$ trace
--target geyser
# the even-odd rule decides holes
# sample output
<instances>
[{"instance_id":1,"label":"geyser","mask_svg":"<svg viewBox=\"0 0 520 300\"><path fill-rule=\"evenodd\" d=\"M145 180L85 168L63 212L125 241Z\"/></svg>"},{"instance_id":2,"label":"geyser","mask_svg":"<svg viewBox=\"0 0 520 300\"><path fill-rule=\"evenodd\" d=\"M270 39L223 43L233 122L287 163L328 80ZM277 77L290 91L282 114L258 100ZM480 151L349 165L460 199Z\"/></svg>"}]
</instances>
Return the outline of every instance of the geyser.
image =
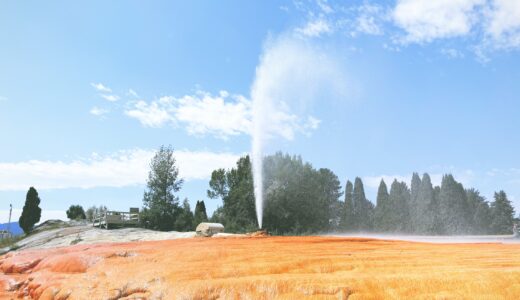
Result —
<instances>
[{"instance_id":1,"label":"geyser","mask_svg":"<svg viewBox=\"0 0 520 300\"><path fill-rule=\"evenodd\" d=\"M252 113L252 149L251 153L256 211L258 226L262 228L264 202L263 165L264 152L267 141L277 137L286 140L292 140L297 133L307 134L318 127L320 120L306 114L306 112L313 100L318 98L322 100L330 98L344 99L346 86L343 74L339 68L340 63L319 51L305 41L290 35L283 35L275 39L269 39L266 43L259 64L256 69L255 79L251 89Z\"/></svg>"}]
</instances>

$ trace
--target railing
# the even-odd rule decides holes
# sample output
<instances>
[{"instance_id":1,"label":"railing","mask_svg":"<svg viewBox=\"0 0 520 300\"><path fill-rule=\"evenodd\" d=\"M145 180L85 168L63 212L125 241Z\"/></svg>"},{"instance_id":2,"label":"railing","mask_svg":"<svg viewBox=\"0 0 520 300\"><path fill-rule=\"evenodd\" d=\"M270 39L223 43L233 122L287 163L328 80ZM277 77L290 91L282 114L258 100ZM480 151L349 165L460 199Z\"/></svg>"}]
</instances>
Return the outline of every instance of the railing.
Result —
<instances>
[{"instance_id":1,"label":"railing","mask_svg":"<svg viewBox=\"0 0 520 300\"><path fill-rule=\"evenodd\" d=\"M112 226L118 226L125 227L123 226L134 225L132 226L138 225L140 220L139 213L134 211L130 212L112 211L108 211L94 216L93 221L93 226L96 227L108 229Z\"/></svg>"}]
</instances>

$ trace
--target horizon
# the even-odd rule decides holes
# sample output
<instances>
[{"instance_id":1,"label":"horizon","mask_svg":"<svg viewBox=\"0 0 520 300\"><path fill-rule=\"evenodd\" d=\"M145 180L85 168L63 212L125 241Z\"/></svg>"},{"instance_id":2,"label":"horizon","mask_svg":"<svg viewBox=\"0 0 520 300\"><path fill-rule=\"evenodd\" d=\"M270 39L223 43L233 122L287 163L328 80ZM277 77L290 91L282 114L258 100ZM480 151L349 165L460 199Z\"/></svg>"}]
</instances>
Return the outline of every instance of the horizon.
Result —
<instances>
[{"instance_id":1,"label":"horizon","mask_svg":"<svg viewBox=\"0 0 520 300\"><path fill-rule=\"evenodd\" d=\"M340 179L343 190L347 179L362 178L369 201L375 203L377 188L382 177L388 185L396 178L409 184L413 172L431 174L433 185L440 185L441 175L450 173L467 188L476 188L491 202L495 191L504 190L518 212L520 205L520 168L516 152L520 145L514 137L520 122L518 118L520 87L514 79L520 78L520 7L507 1L469 2L463 5L439 3L433 16L414 0L400 1L355 1L345 5L332 1L284 1L280 3L244 3L236 0L223 3L174 3L158 1L147 7L136 1L91 2L78 8L73 3L5 3L0 13L0 114L0 133L4 141L0 153L0 222L5 224L10 202L15 212L20 212L30 185L39 190L43 218L66 218L65 211L72 203L86 207L103 204L116 211L141 206L151 157L161 145L173 145L184 185L178 194L181 200L187 197L193 209L197 200L204 200L210 215L221 202L205 196L212 170L233 167L239 157L251 152L252 100L254 93L268 96L277 119L269 123L265 154L282 152L300 156L317 168L330 168Z\"/></svg>"}]
</instances>

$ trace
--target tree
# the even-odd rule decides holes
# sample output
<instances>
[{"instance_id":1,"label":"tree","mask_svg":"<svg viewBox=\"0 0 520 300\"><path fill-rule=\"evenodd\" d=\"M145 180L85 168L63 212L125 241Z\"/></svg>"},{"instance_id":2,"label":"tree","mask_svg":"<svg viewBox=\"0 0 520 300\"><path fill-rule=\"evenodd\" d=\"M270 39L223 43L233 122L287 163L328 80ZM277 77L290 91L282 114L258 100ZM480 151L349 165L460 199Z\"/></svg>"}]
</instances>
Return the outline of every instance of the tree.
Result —
<instances>
[{"instance_id":1,"label":"tree","mask_svg":"<svg viewBox=\"0 0 520 300\"><path fill-rule=\"evenodd\" d=\"M311 164L302 161L301 157L288 155L279 153L264 158L264 183L266 204L264 214L264 224L269 231L280 234L302 234L326 231L337 230L341 212L339 199L342 194L339 180L333 172L324 168L316 170Z\"/></svg>"},{"instance_id":2,"label":"tree","mask_svg":"<svg viewBox=\"0 0 520 300\"><path fill-rule=\"evenodd\" d=\"M375 214L374 225L374 229L381 232L388 230L389 226L388 222L389 206L389 195L388 191L387 186L382 178L378 190L376 203Z\"/></svg>"},{"instance_id":3,"label":"tree","mask_svg":"<svg viewBox=\"0 0 520 300\"><path fill-rule=\"evenodd\" d=\"M86 219L85 211L84 210L82 206L78 205L71 205L67 211L66 210L67 218L69 218L71 220L82 220Z\"/></svg>"},{"instance_id":4,"label":"tree","mask_svg":"<svg viewBox=\"0 0 520 300\"><path fill-rule=\"evenodd\" d=\"M390 191L389 196L388 223L388 230L392 232L397 232L401 233L409 231L409 213L410 191L408 187L405 182L399 182L394 178Z\"/></svg>"},{"instance_id":5,"label":"tree","mask_svg":"<svg viewBox=\"0 0 520 300\"><path fill-rule=\"evenodd\" d=\"M19 224L20 226L26 234L30 232L33 228L35 224L39 222L41 217L41 208L39 207L40 201L40 197L39 199L38 193L34 187L30 187L27 193L26 198L25 204L23 208L22 213L19 219Z\"/></svg>"},{"instance_id":6,"label":"tree","mask_svg":"<svg viewBox=\"0 0 520 300\"><path fill-rule=\"evenodd\" d=\"M437 213L438 208L435 199L435 195L433 186L431 182L431 179L428 173L424 173L420 184L419 191L417 198L417 204L420 208L416 210L421 214L421 219L416 219L418 222L414 225L415 233L422 234L431 234L435 232L435 225L434 225Z\"/></svg>"},{"instance_id":7,"label":"tree","mask_svg":"<svg viewBox=\"0 0 520 300\"><path fill-rule=\"evenodd\" d=\"M157 230L165 231L172 230L175 225L175 216L176 212L179 208L179 198L174 194L182 188L183 180L179 178L179 171L176 165L173 148L170 146L161 146L153 158L150 164L150 170L148 178L146 191L144 192L143 201L144 208L141 214L141 219L145 227Z\"/></svg>"},{"instance_id":8,"label":"tree","mask_svg":"<svg viewBox=\"0 0 520 300\"><path fill-rule=\"evenodd\" d=\"M426 207L420 200L421 180L418 174L414 172L412 176L411 184L410 188L411 190L410 197L409 210L410 220L409 226L412 231L417 231L418 228L421 227L424 220L424 215Z\"/></svg>"},{"instance_id":9,"label":"tree","mask_svg":"<svg viewBox=\"0 0 520 300\"><path fill-rule=\"evenodd\" d=\"M373 213L374 205L368 200L366 198L363 185L361 178L356 177L354 183L354 187L352 195L353 209L353 217L354 229L364 231L368 231L372 229Z\"/></svg>"},{"instance_id":10,"label":"tree","mask_svg":"<svg viewBox=\"0 0 520 300\"><path fill-rule=\"evenodd\" d=\"M504 191L495 192L494 197L494 202L491 203L491 210L492 214L491 229L494 234L510 234L512 233L514 218L514 209L511 204L511 202Z\"/></svg>"},{"instance_id":11,"label":"tree","mask_svg":"<svg viewBox=\"0 0 520 300\"><path fill-rule=\"evenodd\" d=\"M205 204L203 200L199 201L197 201L194 212L194 225L196 226L201 223L203 222L207 222L208 220Z\"/></svg>"},{"instance_id":12,"label":"tree","mask_svg":"<svg viewBox=\"0 0 520 300\"><path fill-rule=\"evenodd\" d=\"M353 218L354 216L353 192L353 185L351 181L347 180L346 186L345 188L344 209L342 227L346 230L353 230L354 228Z\"/></svg>"},{"instance_id":13,"label":"tree","mask_svg":"<svg viewBox=\"0 0 520 300\"><path fill-rule=\"evenodd\" d=\"M476 234L485 234L489 233L490 229L491 219L491 212L488 204L483 196L481 196L478 190L472 188L467 190L466 189L467 201L467 209L469 216L469 224L471 233Z\"/></svg>"},{"instance_id":14,"label":"tree","mask_svg":"<svg viewBox=\"0 0 520 300\"><path fill-rule=\"evenodd\" d=\"M86 210L88 211L85 212L86 218L89 221L93 221L93 219L103 214L107 211L107 207L102 205L98 206L100 207L92 206Z\"/></svg>"},{"instance_id":15,"label":"tree","mask_svg":"<svg viewBox=\"0 0 520 300\"><path fill-rule=\"evenodd\" d=\"M462 184L458 183L451 174L443 176L439 198L439 215L442 226L439 233L442 234L463 234L469 232L466 208L467 199L466 198L466 193Z\"/></svg>"},{"instance_id":16,"label":"tree","mask_svg":"<svg viewBox=\"0 0 520 300\"><path fill-rule=\"evenodd\" d=\"M218 211L218 215L213 215L221 221L228 231L235 232L245 232L255 230L258 228L256 217L255 205L253 189L253 181L251 169L251 164L249 156L239 158L235 168L229 170L219 169L212 172L207 193L209 198L215 199L220 198L223 203L223 207Z\"/></svg>"},{"instance_id":17,"label":"tree","mask_svg":"<svg viewBox=\"0 0 520 300\"><path fill-rule=\"evenodd\" d=\"M175 219L174 230L181 231L190 231L194 230L194 217L190 207L189 202L187 198L185 198L181 207L180 207L176 210Z\"/></svg>"}]
</instances>

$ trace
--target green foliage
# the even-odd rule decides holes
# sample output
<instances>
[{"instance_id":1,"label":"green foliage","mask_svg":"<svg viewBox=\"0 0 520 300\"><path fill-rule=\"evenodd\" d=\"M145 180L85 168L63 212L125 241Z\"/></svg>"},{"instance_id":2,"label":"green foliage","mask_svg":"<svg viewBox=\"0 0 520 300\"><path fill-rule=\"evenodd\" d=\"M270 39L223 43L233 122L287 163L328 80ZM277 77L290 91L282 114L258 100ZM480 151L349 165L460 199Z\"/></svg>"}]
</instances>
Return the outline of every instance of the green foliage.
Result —
<instances>
[{"instance_id":1,"label":"green foliage","mask_svg":"<svg viewBox=\"0 0 520 300\"><path fill-rule=\"evenodd\" d=\"M191 209L187 198L183 202L182 206L176 211L175 217L174 230L179 231L192 231L194 230L196 225L194 225L194 217L191 211Z\"/></svg>"},{"instance_id":2,"label":"green foliage","mask_svg":"<svg viewBox=\"0 0 520 300\"><path fill-rule=\"evenodd\" d=\"M98 206L100 207L92 206L86 210L88 211L85 212L86 218L87 220L92 222L94 219L95 218L103 214L107 211L107 207L102 205Z\"/></svg>"},{"instance_id":3,"label":"green foliage","mask_svg":"<svg viewBox=\"0 0 520 300\"><path fill-rule=\"evenodd\" d=\"M67 211L66 210L67 218L69 218L71 220L82 220L86 219L86 215L84 210L82 206L78 205L71 205Z\"/></svg>"},{"instance_id":4,"label":"green foliage","mask_svg":"<svg viewBox=\"0 0 520 300\"><path fill-rule=\"evenodd\" d=\"M34 187L30 187L27 193L26 198L25 204L23 208L22 213L19 220L19 224L26 234L30 232L33 228L35 224L39 222L41 217L41 208L39 207L40 199L36 190Z\"/></svg>"},{"instance_id":5,"label":"green foliage","mask_svg":"<svg viewBox=\"0 0 520 300\"><path fill-rule=\"evenodd\" d=\"M509 201L506 194L503 190L499 192L494 194L494 201L491 205L492 218L491 224L491 228L493 233L500 234L510 234L514 231L512 231L514 219L514 209L511 204L510 199Z\"/></svg>"},{"instance_id":6,"label":"green foliage","mask_svg":"<svg viewBox=\"0 0 520 300\"><path fill-rule=\"evenodd\" d=\"M207 222L208 220L205 204L203 200L199 201L197 201L194 212L194 225L195 227L199 224L203 222Z\"/></svg>"},{"instance_id":7,"label":"green foliage","mask_svg":"<svg viewBox=\"0 0 520 300\"><path fill-rule=\"evenodd\" d=\"M383 179L382 179L379 186L378 191L376 203L374 223L374 229L379 232L383 232L387 230L391 226L388 224L390 211L389 193L388 192L387 186Z\"/></svg>"},{"instance_id":8,"label":"green foliage","mask_svg":"<svg viewBox=\"0 0 520 300\"><path fill-rule=\"evenodd\" d=\"M327 169L316 170L309 164L302 161L300 157L285 155L278 153L264 158L264 176L265 198L264 225L270 231L279 234L294 233L298 234L324 231L337 230L341 216L339 197L342 195L340 182L335 174Z\"/></svg>"},{"instance_id":9,"label":"green foliage","mask_svg":"<svg viewBox=\"0 0 520 300\"><path fill-rule=\"evenodd\" d=\"M177 177L179 173L174 156L173 148L162 146L154 156L150 164L150 170L147 183L147 188L144 194L143 201L144 207L141 216L142 225L147 228L164 231L173 230L176 225L175 219L178 209L180 209L178 197L174 193L178 192L182 186L183 180Z\"/></svg>"},{"instance_id":10,"label":"green foliage","mask_svg":"<svg viewBox=\"0 0 520 300\"><path fill-rule=\"evenodd\" d=\"M439 198L439 216L442 227L438 233L443 234L463 234L469 232L466 210L466 206L467 200L465 191L462 184L458 183L451 174L443 176Z\"/></svg>"},{"instance_id":11,"label":"green foliage","mask_svg":"<svg viewBox=\"0 0 520 300\"><path fill-rule=\"evenodd\" d=\"M228 170L220 169L213 171L209 185L210 187L207 193L209 198L220 198L223 202L223 206L212 219L217 220L225 226L227 231L234 232L244 232L254 230L258 228L256 217L253 187L253 181L251 167L250 156L246 156L239 159L235 168Z\"/></svg>"},{"instance_id":12,"label":"green foliage","mask_svg":"<svg viewBox=\"0 0 520 300\"><path fill-rule=\"evenodd\" d=\"M354 186L352 196L353 207L352 224L352 228L349 229L360 231L371 231L373 227L374 205L367 199L365 195L364 188L361 178L356 177L354 182Z\"/></svg>"}]
</instances>

